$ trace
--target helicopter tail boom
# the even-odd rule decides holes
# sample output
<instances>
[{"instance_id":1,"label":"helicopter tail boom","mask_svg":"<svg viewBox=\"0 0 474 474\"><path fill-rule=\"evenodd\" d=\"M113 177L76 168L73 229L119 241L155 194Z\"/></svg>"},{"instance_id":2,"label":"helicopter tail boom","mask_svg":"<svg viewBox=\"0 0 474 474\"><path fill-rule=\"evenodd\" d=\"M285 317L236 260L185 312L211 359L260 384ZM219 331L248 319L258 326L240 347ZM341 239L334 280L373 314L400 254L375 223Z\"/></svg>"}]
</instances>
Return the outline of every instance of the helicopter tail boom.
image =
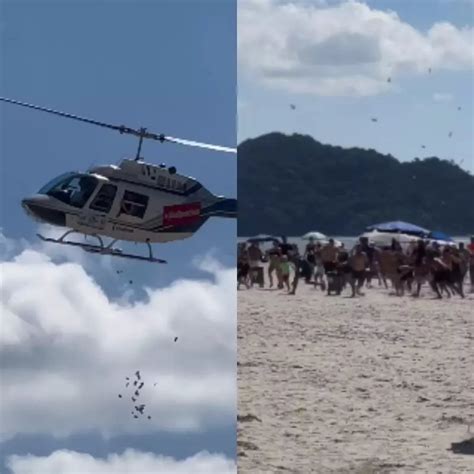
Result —
<instances>
[{"instance_id":1,"label":"helicopter tail boom","mask_svg":"<svg viewBox=\"0 0 474 474\"><path fill-rule=\"evenodd\" d=\"M217 202L206 208L202 212L203 216L208 217L237 218L237 199L229 198L218 198Z\"/></svg>"}]
</instances>

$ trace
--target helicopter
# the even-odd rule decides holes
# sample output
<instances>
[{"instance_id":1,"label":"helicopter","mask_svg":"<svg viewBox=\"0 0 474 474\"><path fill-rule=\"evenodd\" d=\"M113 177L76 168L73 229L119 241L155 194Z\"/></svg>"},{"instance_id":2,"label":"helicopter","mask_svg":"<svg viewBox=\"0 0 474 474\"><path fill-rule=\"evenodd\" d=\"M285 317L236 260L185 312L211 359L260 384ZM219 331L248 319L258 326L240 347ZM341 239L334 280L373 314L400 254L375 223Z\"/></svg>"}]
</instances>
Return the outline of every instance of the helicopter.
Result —
<instances>
[{"instance_id":1,"label":"helicopter","mask_svg":"<svg viewBox=\"0 0 474 474\"><path fill-rule=\"evenodd\" d=\"M135 159L125 158L117 165L94 166L83 172L66 172L49 181L34 195L23 199L21 205L29 217L39 222L68 229L62 236L56 239L37 234L42 241L63 245L77 246L90 253L114 256L157 263L168 263L164 260L154 257L151 244L169 242L190 238L210 217L237 218L237 200L215 195L194 178L177 173L176 167L146 163L140 155L143 139L174 143L235 154L237 149L177 138L150 132L145 128L134 129L123 125L118 126L11 99L0 97L0 101L53 114L110 129L138 137L139 141ZM148 256L126 253L114 246L118 240L146 244L148 248ZM80 234L97 239L97 244L65 240L72 234ZM112 238L111 242L105 243L105 237Z\"/></svg>"}]
</instances>

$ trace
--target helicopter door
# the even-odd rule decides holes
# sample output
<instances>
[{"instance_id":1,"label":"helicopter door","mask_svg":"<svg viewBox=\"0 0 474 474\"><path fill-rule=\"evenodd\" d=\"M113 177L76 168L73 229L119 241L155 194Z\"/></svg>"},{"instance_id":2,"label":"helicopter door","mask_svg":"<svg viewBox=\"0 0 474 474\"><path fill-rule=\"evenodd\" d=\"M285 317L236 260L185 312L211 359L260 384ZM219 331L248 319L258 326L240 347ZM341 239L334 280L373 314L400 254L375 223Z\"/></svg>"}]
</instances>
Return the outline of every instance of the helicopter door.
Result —
<instances>
[{"instance_id":1,"label":"helicopter door","mask_svg":"<svg viewBox=\"0 0 474 474\"><path fill-rule=\"evenodd\" d=\"M89 207L92 210L107 214L109 213L112 207L117 191L117 186L110 184L103 184L101 188L98 192L96 196L93 200Z\"/></svg>"},{"instance_id":2,"label":"helicopter door","mask_svg":"<svg viewBox=\"0 0 474 474\"><path fill-rule=\"evenodd\" d=\"M110 210L113 204L115 196L117 192L117 187L110 184L103 184L92 201L87 210L85 209L77 219L77 223L79 226L83 226L100 230L104 230L107 223L107 219L106 215ZM89 212L94 211L96 212Z\"/></svg>"}]
</instances>

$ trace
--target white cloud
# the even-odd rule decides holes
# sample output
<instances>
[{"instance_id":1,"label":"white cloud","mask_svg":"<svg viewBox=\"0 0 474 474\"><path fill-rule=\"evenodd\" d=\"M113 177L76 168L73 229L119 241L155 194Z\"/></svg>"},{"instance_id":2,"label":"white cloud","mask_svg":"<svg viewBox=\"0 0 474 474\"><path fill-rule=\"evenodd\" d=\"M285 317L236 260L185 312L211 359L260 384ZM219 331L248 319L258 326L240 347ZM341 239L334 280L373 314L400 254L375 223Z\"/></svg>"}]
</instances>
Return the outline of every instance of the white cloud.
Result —
<instances>
[{"instance_id":1,"label":"white cloud","mask_svg":"<svg viewBox=\"0 0 474 474\"><path fill-rule=\"evenodd\" d=\"M25 248L14 256L4 256L0 264L2 325L0 333L0 355L2 390L2 418L0 436L4 439L20 434L46 433L56 436L67 436L74 433L97 430L105 436L162 430L177 431L191 431L233 424L236 417L236 299L235 270L223 268L214 262L205 261L200 267L211 274L208 280L177 280L169 288L147 288L148 300L143 302L110 301L92 277L77 263L56 263L38 249ZM133 405L124 387L125 378L139 369L146 384L139 399L152 419L134 419L131 414ZM3 236L0 241L4 247L11 246Z\"/></svg>"},{"instance_id":2,"label":"white cloud","mask_svg":"<svg viewBox=\"0 0 474 474\"><path fill-rule=\"evenodd\" d=\"M453 94L449 93L445 93L437 92L438 93L434 93L433 96L434 101L439 102L449 102L453 100Z\"/></svg>"},{"instance_id":3,"label":"white cloud","mask_svg":"<svg viewBox=\"0 0 474 474\"><path fill-rule=\"evenodd\" d=\"M98 459L86 454L67 450L56 451L47 457L27 456L12 456L8 459L7 464L13 474L37 474L41 473L70 474L162 474L233 474L237 472L235 462L220 455L210 454L206 452L202 452L192 457L179 461L169 457L159 456L149 453L145 453L129 449L120 454L111 454L105 459Z\"/></svg>"},{"instance_id":4,"label":"white cloud","mask_svg":"<svg viewBox=\"0 0 474 474\"><path fill-rule=\"evenodd\" d=\"M426 33L419 31L401 19L395 12L378 10L358 1L352 0L328 6L302 2L292 3L273 0L240 0L238 14L238 42L239 70L249 77L271 87L284 89L290 92L333 96L340 95L359 96L374 95L390 89L395 78L406 75L427 74L429 67L433 70L471 70L474 65L474 28L459 29L446 22L434 24ZM391 84L386 80L390 77L394 78Z\"/></svg>"}]
</instances>

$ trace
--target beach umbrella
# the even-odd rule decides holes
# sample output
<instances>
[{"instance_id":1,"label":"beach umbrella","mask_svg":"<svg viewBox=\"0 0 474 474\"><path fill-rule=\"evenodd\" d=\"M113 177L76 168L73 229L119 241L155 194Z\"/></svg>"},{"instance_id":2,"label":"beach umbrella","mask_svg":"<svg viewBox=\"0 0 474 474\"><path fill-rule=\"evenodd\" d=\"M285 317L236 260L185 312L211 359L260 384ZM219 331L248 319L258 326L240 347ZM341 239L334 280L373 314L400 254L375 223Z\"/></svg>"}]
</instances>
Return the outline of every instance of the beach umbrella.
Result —
<instances>
[{"instance_id":1,"label":"beach umbrella","mask_svg":"<svg viewBox=\"0 0 474 474\"><path fill-rule=\"evenodd\" d=\"M416 242L418 239L418 237L411 235L402 233L384 232L380 232L376 230L372 230L374 231L366 232L359 237L366 237L369 241L370 244L373 244L378 247L384 247L391 246L393 238L403 247L405 247L412 242Z\"/></svg>"},{"instance_id":2,"label":"beach umbrella","mask_svg":"<svg viewBox=\"0 0 474 474\"><path fill-rule=\"evenodd\" d=\"M367 231L376 230L380 232L387 232L391 233L396 232L407 234L413 234L421 236L429 235L430 231L416 225L402 221L392 221L390 222L382 223L369 226L366 229Z\"/></svg>"},{"instance_id":3,"label":"beach umbrella","mask_svg":"<svg viewBox=\"0 0 474 474\"><path fill-rule=\"evenodd\" d=\"M428 238L432 240L437 240L447 242L453 242L453 239L448 235L442 232L438 231L432 231L428 236Z\"/></svg>"},{"instance_id":4,"label":"beach umbrella","mask_svg":"<svg viewBox=\"0 0 474 474\"><path fill-rule=\"evenodd\" d=\"M429 234L428 239L437 243L442 246L456 246L456 244L454 240L448 235L442 232L438 231L434 231Z\"/></svg>"},{"instance_id":5,"label":"beach umbrella","mask_svg":"<svg viewBox=\"0 0 474 474\"><path fill-rule=\"evenodd\" d=\"M302 236L302 239L305 240L313 239L319 241L328 241L329 239L329 237L324 234L320 233L321 232L311 231L313 232L309 232Z\"/></svg>"},{"instance_id":6,"label":"beach umbrella","mask_svg":"<svg viewBox=\"0 0 474 474\"><path fill-rule=\"evenodd\" d=\"M247 241L249 243L260 243L275 242L280 243L280 239L274 236L261 234L256 236L248 238Z\"/></svg>"},{"instance_id":7,"label":"beach umbrella","mask_svg":"<svg viewBox=\"0 0 474 474\"><path fill-rule=\"evenodd\" d=\"M301 237L304 240L308 240L312 238L321 244L328 244L329 242L330 237L326 236L326 235L319 232L314 231L310 232ZM334 245L337 247L342 247L342 242L338 240L334 239Z\"/></svg>"}]
</instances>

